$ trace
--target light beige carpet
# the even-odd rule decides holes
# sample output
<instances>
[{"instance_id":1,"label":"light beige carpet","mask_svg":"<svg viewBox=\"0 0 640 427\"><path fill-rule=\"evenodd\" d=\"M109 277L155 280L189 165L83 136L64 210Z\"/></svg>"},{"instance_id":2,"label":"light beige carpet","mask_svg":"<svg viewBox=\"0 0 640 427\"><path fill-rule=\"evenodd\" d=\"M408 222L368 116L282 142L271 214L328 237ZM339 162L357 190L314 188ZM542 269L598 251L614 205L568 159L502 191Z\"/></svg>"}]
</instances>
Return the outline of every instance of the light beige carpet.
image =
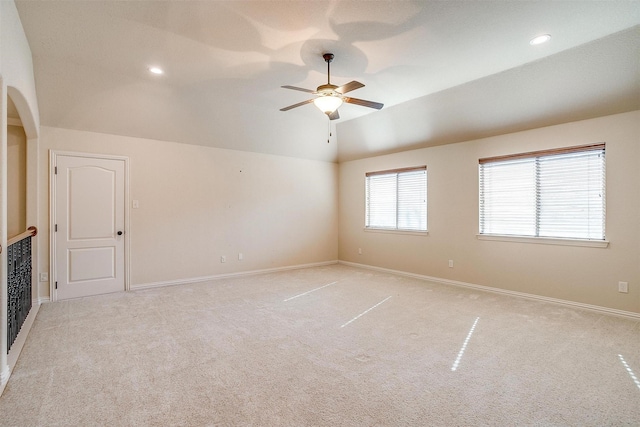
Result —
<instances>
[{"instance_id":1,"label":"light beige carpet","mask_svg":"<svg viewBox=\"0 0 640 427\"><path fill-rule=\"evenodd\" d=\"M15 426L246 426L609 426L640 426L640 384L631 376L640 374L640 324L636 321L555 305L442 285L338 265L109 295L43 305L0 403L0 424Z\"/></svg>"}]
</instances>

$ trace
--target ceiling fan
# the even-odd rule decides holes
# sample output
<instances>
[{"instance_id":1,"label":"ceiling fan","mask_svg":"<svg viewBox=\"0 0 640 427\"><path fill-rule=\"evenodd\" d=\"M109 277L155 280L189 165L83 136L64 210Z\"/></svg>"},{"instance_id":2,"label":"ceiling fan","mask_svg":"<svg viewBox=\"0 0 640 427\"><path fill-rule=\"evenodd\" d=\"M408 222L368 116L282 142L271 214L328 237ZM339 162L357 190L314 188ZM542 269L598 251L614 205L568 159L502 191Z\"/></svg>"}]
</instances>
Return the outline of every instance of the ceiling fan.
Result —
<instances>
[{"instance_id":1,"label":"ceiling fan","mask_svg":"<svg viewBox=\"0 0 640 427\"><path fill-rule=\"evenodd\" d=\"M313 103L332 120L339 119L338 109L344 102L372 108L380 110L384 105L381 103L375 102L344 96L348 92L364 87L365 85L355 80L341 86L332 85L330 81L330 64L334 58L333 53L326 53L322 55L327 65L328 82L324 85L318 86L316 91L287 85L281 87L283 88L301 91L318 95L316 98L311 99L279 109L282 111L287 111L294 108L314 102Z\"/></svg>"}]
</instances>

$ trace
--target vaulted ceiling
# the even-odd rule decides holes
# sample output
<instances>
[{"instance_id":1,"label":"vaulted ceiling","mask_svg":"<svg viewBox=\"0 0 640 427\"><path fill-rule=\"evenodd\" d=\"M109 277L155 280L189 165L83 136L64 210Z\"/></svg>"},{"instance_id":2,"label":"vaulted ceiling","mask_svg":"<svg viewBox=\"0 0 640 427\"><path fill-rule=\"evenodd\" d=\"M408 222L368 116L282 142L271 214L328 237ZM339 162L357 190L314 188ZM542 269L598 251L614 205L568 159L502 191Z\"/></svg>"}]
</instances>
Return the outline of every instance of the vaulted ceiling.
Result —
<instances>
[{"instance_id":1,"label":"vaulted ceiling","mask_svg":"<svg viewBox=\"0 0 640 427\"><path fill-rule=\"evenodd\" d=\"M342 161L411 148L462 141L485 136L640 109L640 1L114 1L16 1L17 6L33 55L37 94L42 125L329 161ZM310 98L310 94L280 88L286 84L312 89L326 82L325 52L335 53L331 82L340 85L356 79L367 86L351 93L356 97L385 103L381 111L349 104L340 107L340 119L330 122L312 103L283 113L278 109ZM553 37L547 44L530 46L529 39L547 33ZM166 73L156 76L147 71L150 66L160 66Z\"/></svg>"}]
</instances>

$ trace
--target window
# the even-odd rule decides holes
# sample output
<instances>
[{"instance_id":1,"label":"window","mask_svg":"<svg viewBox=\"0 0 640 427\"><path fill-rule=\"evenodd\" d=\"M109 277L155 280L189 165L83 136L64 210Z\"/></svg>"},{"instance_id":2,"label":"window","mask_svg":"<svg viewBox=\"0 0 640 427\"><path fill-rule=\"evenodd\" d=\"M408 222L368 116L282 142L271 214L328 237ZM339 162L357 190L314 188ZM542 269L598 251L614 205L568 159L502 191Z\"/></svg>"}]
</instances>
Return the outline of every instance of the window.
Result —
<instances>
[{"instance_id":1,"label":"window","mask_svg":"<svg viewBox=\"0 0 640 427\"><path fill-rule=\"evenodd\" d=\"M427 181L426 166L419 167L366 173L366 215L365 224L366 228L377 229L416 231L427 231Z\"/></svg>"},{"instance_id":2,"label":"window","mask_svg":"<svg viewBox=\"0 0 640 427\"><path fill-rule=\"evenodd\" d=\"M480 234L485 234L574 239L605 240L605 143L601 144L483 159L479 159Z\"/></svg>"}]
</instances>

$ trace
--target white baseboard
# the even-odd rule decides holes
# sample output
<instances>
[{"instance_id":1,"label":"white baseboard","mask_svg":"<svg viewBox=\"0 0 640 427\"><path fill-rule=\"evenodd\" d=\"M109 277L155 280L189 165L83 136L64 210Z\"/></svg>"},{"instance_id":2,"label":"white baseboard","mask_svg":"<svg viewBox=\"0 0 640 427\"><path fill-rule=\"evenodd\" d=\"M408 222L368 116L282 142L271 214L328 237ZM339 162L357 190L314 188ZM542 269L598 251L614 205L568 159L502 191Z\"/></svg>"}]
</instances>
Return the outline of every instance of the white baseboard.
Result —
<instances>
[{"instance_id":1,"label":"white baseboard","mask_svg":"<svg viewBox=\"0 0 640 427\"><path fill-rule=\"evenodd\" d=\"M38 304L41 304L51 302L51 301L50 297L39 297L38 300Z\"/></svg>"},{"instance_id":2,"label":"white baseboard","mask_svg":"<svg viewBox=\"0 0 640 427\"><path fill-rule=\"evenodd\" d=\"M640 320L640 313L632 312L605 307L587 304L566 300L548 297L498 288L440 278L379 267L340 260L339 264L393 274L441 284L462 287L482 291L541 301L583 309L594 311L611 315L621 316L635 320Z\"/></svg>"},{"instance_id":3,"label":"white baseboard","mask_svg":"<svg viewBox=\"0 0 640 427\"><path fill-rule=\"evenodd\" d=\"M1 396L6 386L10 376L10 371L8 366L6 366L1 370L0 375L0 396Z\"/></svg>"},{"instance_id":4,"label":"white baseboard","mask_svg":"<svg viewBox=\"0 0 640 427\"><path fill-rule=\"evenodd\" d=\"M196 283L227 278L239 277L292 270L323 266L337 264L338 260L335 260L322 262L305 264L256 270L207 276L181 279L166 281L146 283L135 285L131 285L130 290L140 290L161 287L188 284Z\"/></svg>"},{"instance_id":5,"label":"white baseboard","mask_svg":"<svg viewBox=\"0 0 640 427\"><path fill-rule=\"evenodd\" d=\"M33 304L26 318L23 323L17 336L12 345L7 357L10 372L12 372L26 341L28 335L32 327L40 307L39 303Z\"/></svg>"},{"instance_id":6,"label":"white baseboard","mask_svg":"<svg viewBox=\"0 0 640 427\"><path fill-rule=\"evenodd\" d=\"M26 342L27 337L32 327L40 307L40 303L32 304L32 306L27 317L24 321L16 338L11 346L11 348L7 356L7 365L0 375L0 397L17 362L19 356Z\"/></svg>"}]
</instances>

